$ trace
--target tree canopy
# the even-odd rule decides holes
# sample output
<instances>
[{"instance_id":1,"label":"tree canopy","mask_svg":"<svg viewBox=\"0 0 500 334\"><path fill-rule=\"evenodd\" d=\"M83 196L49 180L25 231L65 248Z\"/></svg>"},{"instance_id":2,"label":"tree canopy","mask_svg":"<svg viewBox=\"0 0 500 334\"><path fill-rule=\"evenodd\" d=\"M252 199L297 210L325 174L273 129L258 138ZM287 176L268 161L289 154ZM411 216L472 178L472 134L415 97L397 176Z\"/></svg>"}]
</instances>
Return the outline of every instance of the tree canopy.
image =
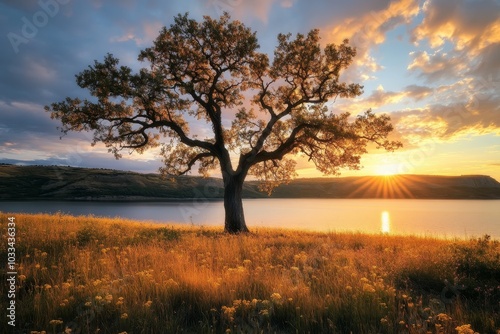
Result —
<instances>
[{"instance_id":1,"label":"tree canopy","mask_svg":"<svg viewBox=\"0 0 500 334\"><path fill-rule=\"evenodd\" d=\"M61 121L63 131L94 131L94 143L103 142L118 159L124 149L141 153L150 148L160 147L164 165L160 172L171 175L182 175L196 168L204 175L215 169L220 169L225 185L226 230L230 232L246 231L241 201L241 185L249 174L262 181L263 189L269 192L276 186L295 177L296 155L306 156L323 174L337 174L340 168L359 169L361 155L367 152L367 145L371 142L387 150L393 150L401 146L400 142L390 141L386 138L393 128L387 115L376 115L369 110L356 117L327 108L326 103L337 98L353 98L363 93L360 84L340 82L340 75L353 61L357 51L346 40L339 45L331 44L321 47L319 30L312 30L307 34L279 34L272 61L268 55L260 52L256 33L238 21L233 21L227 13L216 20L206 16L202 22L189 18L188 14L179 14L169 28L164 27L152 46L141 51L138 60L146 65L135 74L130 67L119 65L119 60L109 53L101 63L97 61L76 76L78 85L91 93L91 99L70 98L46 107L52 117ZM199 133L190 131L190 124L202 123L211 131ZM228 222L228 206L241 206L233 216L233 223Z\"/></svg>"}]
</instances>

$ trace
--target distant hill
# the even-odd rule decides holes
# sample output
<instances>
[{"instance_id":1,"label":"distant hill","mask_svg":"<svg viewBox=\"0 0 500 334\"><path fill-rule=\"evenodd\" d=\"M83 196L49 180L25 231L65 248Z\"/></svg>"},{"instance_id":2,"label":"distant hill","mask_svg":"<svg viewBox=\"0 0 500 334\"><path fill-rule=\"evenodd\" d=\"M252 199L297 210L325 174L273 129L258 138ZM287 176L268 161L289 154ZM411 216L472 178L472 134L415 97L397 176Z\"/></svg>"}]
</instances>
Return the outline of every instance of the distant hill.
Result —
<instances>
[{"instance_id":1,"label":"distant hill","mask_svg":"<svg viewBox=\"0 0 500 334\"><path fill-rule=\"evenodd\" d=\"M157 174L146 174L106 169L95 169L53 166L28 166L0 165L0 200L132 200L137 201L146 200L219 199L223 197L223 184L221 179L189 176L176 177L171 179L163 179ZM500 199L500 183L491 177L481 175L451 176L399 175L390 177L377 176L299 179L293 181L289 184L278 187L270 197L274 198L409 198L432 199ZM267 195L259 191L257 181L248 181L244 186L244 198L267 198Z\"/></svg>"},{"instance_id":2,"label":"distant hill","mask_svg":"<svg viewBox=\"0 0 500 334\"><path fill-rule=\"evenodd\" d=\"M398 175L389 177L383 176L374 176L327 178L297 179L287 185L283 185L275 190L273 197L287 198L292 197L315 198L405 198L428 199L500 199L500 183L491 177L480 175L448 176L414 175Z\"/></svg>"}]
</instances>

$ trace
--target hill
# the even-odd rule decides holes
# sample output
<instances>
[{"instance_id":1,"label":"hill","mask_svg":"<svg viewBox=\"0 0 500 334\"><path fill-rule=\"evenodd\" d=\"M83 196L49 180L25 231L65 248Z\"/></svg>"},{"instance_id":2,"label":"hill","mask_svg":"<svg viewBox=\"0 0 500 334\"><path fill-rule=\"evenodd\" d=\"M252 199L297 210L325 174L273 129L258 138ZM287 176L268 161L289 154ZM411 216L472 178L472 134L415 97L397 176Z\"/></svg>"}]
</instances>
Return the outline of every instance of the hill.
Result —
<instances>
[{"instance_id":1,"label":"hill","mask_svg":"<svg viewBox=\"0 0 500 334\"><path fill-rule=\"evenodd\" d=\"M478 175L451 176L417 175L396 175L394 176L373 176L330 178L298 179L275 190L273 197L287 198L291 197L316 198L406 198L431 199L500 199L500 183L488 176Z\"/></svg>"},{"instance_id":2,"label":"hill","mask_svg":"<svg viewBox=\"0 0 500 334\"><path fill-rule=\"evenodd\" d=\"M223 184L221 179L186 176L164 179L159 174L146 174L106 169L95 169L53 166L30 166L0 165L0 200L171 200L178 200L195 198L220 199L223 195ZM500 183L488 176L477 175L457 176L400 175L391 177L377 176L299 179L277 188L271 198L394 198L449 199L500 199ZM259 191L257 181L249 181L244 186L244 198L267 198L267 195Z\"/></svg>"}]
</instances>

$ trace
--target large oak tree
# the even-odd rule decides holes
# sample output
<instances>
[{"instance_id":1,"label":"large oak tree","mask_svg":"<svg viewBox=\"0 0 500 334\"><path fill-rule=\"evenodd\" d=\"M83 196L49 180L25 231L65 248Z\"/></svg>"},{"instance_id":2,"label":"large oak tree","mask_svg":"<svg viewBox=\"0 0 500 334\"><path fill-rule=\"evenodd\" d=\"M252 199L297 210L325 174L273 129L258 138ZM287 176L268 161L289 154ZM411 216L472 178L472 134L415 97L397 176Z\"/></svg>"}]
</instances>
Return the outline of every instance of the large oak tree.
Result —
<instances>
[{"instance_id":1,"label":"large oak tree","mask_svg":"<svg viewBox=\"0 0 500 334\"><path fill-rule=\"evenodd\" d=\"M393 130L387 115L376 115L369 111L355 118L346 113L335 113L324 105L335 98L352 98L362 94L362 85L338 81L342 70L351 64L357 52L345 41L339 45L330 44L321 47L318 30L312 30L306 35L279 34L272 62L266 54L260 53L256 33L237 21L232 21L227 13L217 20L206 16L202 22L190 19L187 14L177 16L170 28L163 28L151 47L140 52L139 60L147 66L135 74L128 66L119 66L119 61L110 54L76 76L78 85L88 90L93 97L89 99L71 98L44 108L63 124L62 131L94 131L94 143L103 142L118 159L122 150L126 149L142 153L147 149L160 146L164 164L161 170L164 174L179 175L187 173L194 167L206 176L210 170L218 168L222 174L224 186L225 231L235 233L248 231L245 221L242 202L242 189L245 178L250 174L263 181L263 190L270 191L279 184L290 180L295 174L295 156L304 155L324 174L337 174L340 168L359 169L360 156L367 152L366 147L371 142L388 150L395 150L401 143L387 140L387 135ZM201 123L210 125L210 135L206 137L190 132L189 123Z\"/></svg>"}]
</instances>

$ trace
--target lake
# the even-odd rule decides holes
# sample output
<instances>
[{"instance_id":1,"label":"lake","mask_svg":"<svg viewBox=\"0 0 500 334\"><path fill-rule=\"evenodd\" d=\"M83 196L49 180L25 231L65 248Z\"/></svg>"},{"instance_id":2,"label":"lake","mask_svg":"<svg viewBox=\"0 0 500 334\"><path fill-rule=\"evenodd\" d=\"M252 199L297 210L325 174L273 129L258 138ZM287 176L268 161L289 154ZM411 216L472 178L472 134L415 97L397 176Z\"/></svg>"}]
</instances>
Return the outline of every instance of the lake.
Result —
<instances>
[{"instance_id":1,"label":"lake","mask_svg":"<svg viewBox=\"0 0 500 334\"><path fill-rule=\"evenodd\" d=\"M500 238L500 200L437 200L397 199L245 199L244 203L246 220L249 229L260 227L273 227L319 231L355 232L401 234L410 234L435 237L456 237L465 238L482 236L487 233L496 239ZM180 202L45 202L38 201L24 202L0 202L0 212L47 213L61 212L76 215L90 215L108 217L119 217L152 222L191 224L198 226L222 226L224 217L223 203L219 201L192 200Z\"/></svg>"}]
</instances>

